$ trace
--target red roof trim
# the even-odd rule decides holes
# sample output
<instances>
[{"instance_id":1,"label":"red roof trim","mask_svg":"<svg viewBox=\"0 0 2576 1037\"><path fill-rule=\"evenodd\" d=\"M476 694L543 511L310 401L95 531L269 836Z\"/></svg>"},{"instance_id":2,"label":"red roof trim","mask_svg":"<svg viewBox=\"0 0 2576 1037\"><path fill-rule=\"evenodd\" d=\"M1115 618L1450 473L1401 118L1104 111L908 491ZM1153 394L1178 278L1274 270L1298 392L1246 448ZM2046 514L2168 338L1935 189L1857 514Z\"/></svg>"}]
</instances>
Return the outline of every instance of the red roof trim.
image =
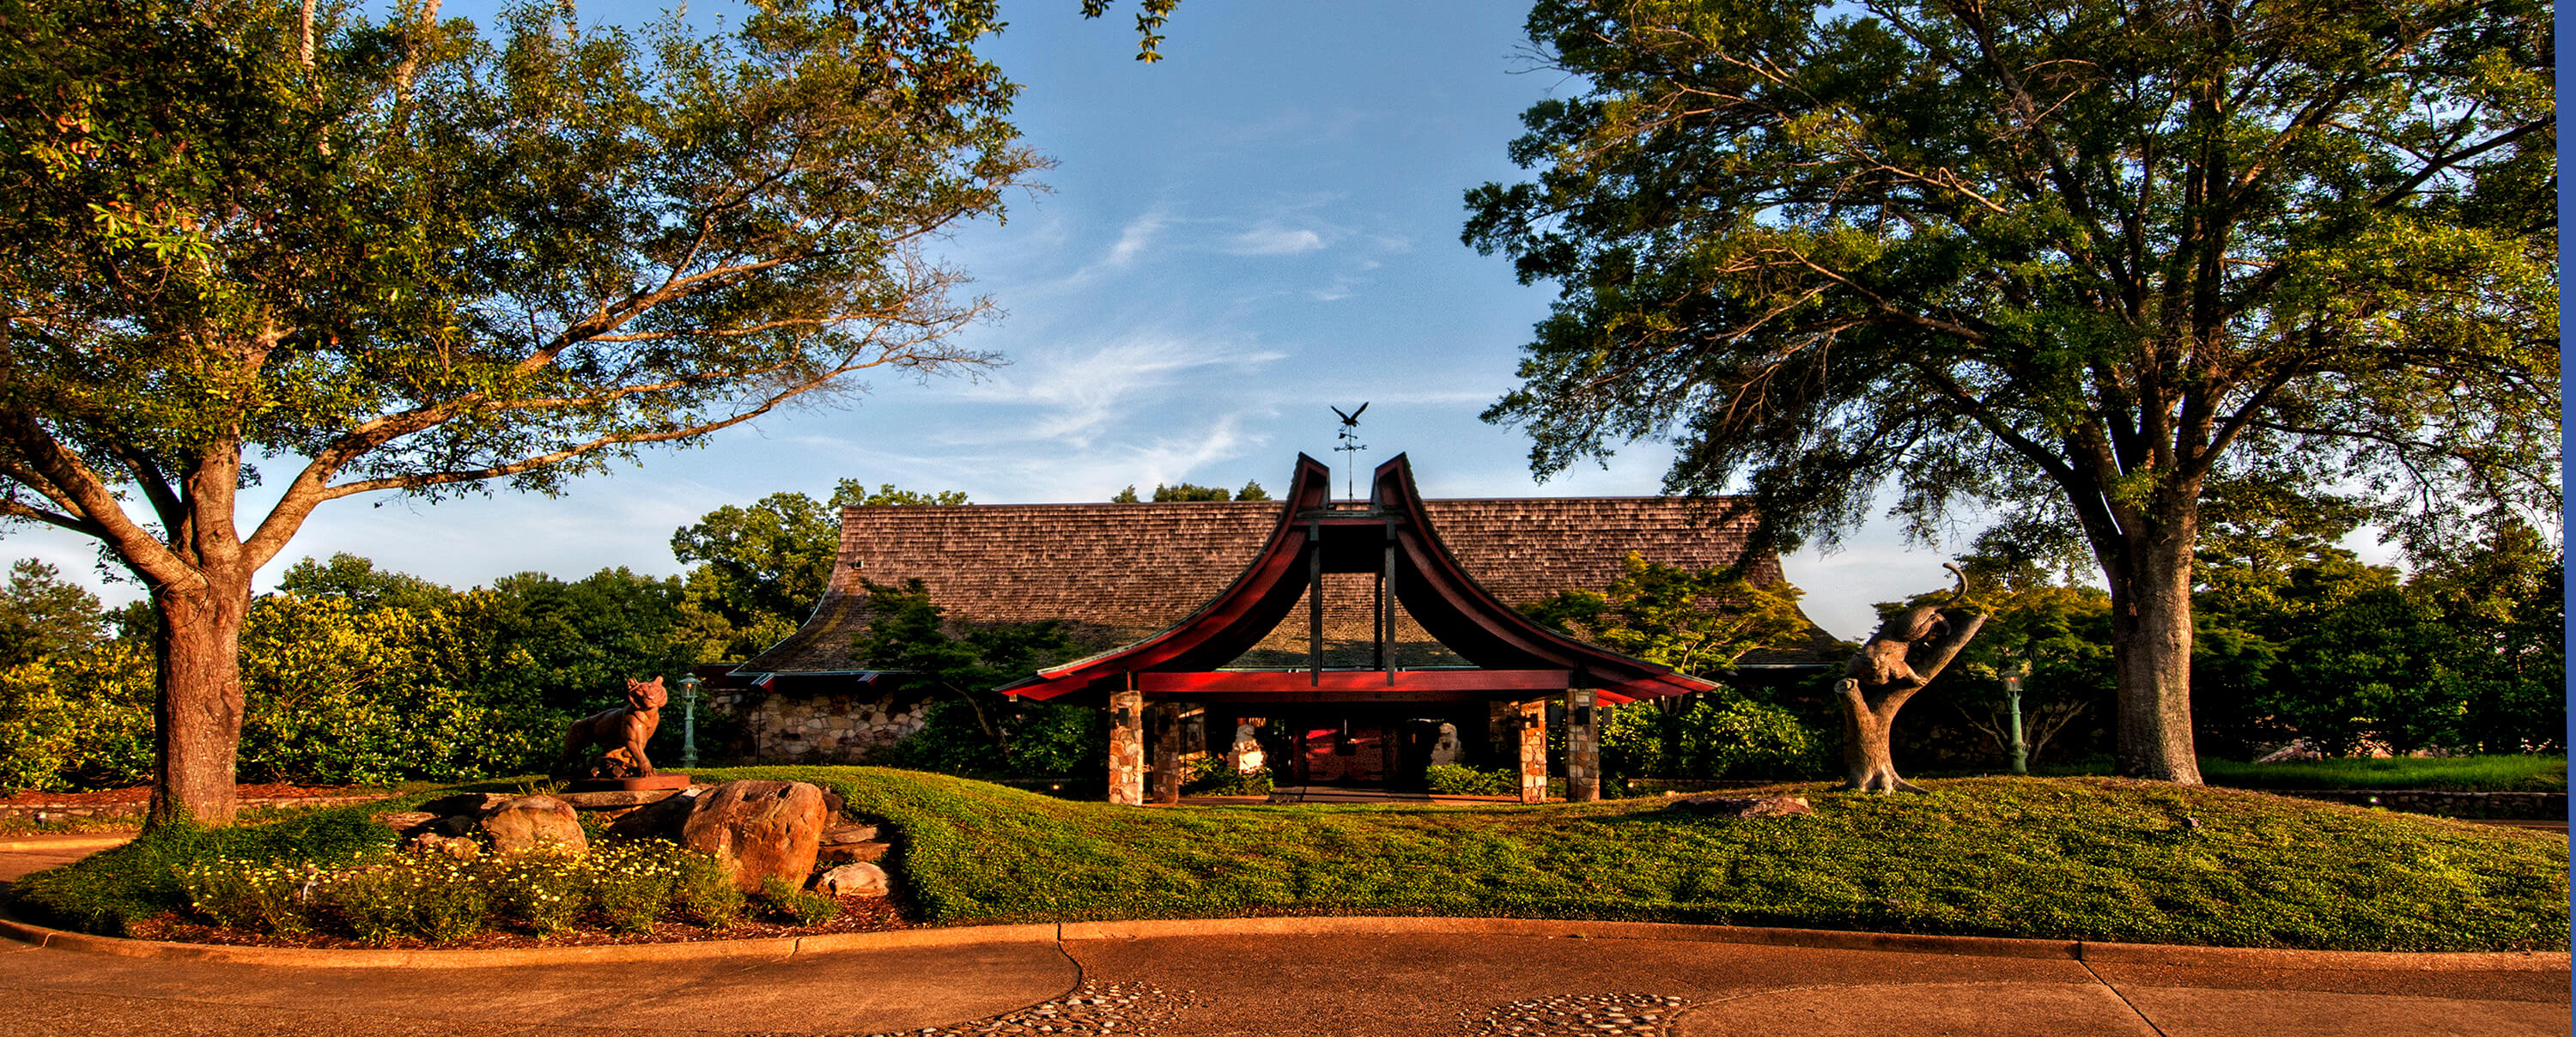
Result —
<instances>
[{"instance_id":1,"label":"red roof trim","mask_svg":"<svg viewBox=\"0 0 2576 1037\"><path fill-rule=\"evenodd\" d=\"M1435 638L1483 669L1476 671L1396 671L1397 691L1542 690L1508 683L1530 672L1553 672L1548 688L1590 687L1608 704L1713 689L1715 685L1555 633L1512 610L1470 578L1432 530L1405 456L1398 455L1375 470L1370 501L1375 509L1401 518L1395 527L1399 558L1393 592L1416 621ZM1330 468L1300 453L1277 528L1247 568L1221 593L1179 624L1131 645L1051 668L1002 691L1046 701L1133 676L1142 690L1181 695L1204 683L1209 692L1286 691L1269 685L1294 682L1304 693L1325 690L1318 676L1302 671L1291 673L1223 673L1213 669L1243 654L1285 619L1306 589L1305 560L1311 525L1298 516L1330 506ZM1384 671L1334 671L1321 675L1351 691L1389 689Z\"/></svg>"}]
</instances>

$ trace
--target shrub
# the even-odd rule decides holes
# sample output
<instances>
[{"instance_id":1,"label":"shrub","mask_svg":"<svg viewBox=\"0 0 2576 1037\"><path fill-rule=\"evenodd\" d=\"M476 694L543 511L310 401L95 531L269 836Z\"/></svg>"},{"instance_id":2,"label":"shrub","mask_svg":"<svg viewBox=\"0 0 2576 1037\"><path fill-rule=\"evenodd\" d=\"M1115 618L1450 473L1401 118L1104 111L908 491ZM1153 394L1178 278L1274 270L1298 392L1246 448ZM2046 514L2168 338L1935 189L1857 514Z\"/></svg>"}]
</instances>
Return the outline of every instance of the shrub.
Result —
<instances>
[{"instance_id":1,"label":"shrub","mask_svg":"<svg viewBox=\"0 0 2576 1037\"><path fill-rule=\"evenodd\" d=\"M610 842L595 848L588 862L592 897L603 922L614 931L648 932L673 903L682 871L677 859L687 851L664 840L644 840L632 842Z\"/></svg>"},{"instance_id":2,"label":"shrub","mask_svg":"<svg viewBox=\"0 0 2576 1037\"><path fill-rule=\"evenodd\" d=\"M1427 790L1434 794L1495 796L1516 795L1520 790L1519 775L1509 770L1498 768L1491 769L1452 764L1432 765L1426 771Z\"/></svg>"},{"instance_id":3,"label":"shrub","mask_svg":"<svg viewBox=\"0 0 2576 1037\"><path fill-rule=\"evenodd\" d=\"M313 865L295 866L220 859L181 868L177 873L181 888L187 893L190 910L215 925L271 933L305 933L312 928L307 906L320 872Z\"/></svg>"},{"instance_id":4,"label":"shrub","mask_svg":"<svg viewBox=\"0 0 2576 1037\"><path fill-rule=\"evenodd\" d=\"M1703 696L1680 710L1641 702L1612 709L1601 733L1604 771L1618 776L1692 779L1808 777L1818 773L1823 742L1786 710L1743 697L1728 695L1713 699Z\"/></svg>"},{"instance_id":5,"label":"shrub","mask_svg":"<svg viewBox=\"0 0 2576 1037\"><path fill-rule=\"evenodd\" d=\"M674 881L673 900L678 910L708 929L727 929L740 920L747 903L746 895L734 885L730 874L722 862L706 854L686 853L677 856L678 873Z\"/></svg>"},{"instance_id":6,"label":"shrub","mask_svg":"<svg viewBox=\"0 0 2576 1037\"><path fill-rule=\"evenodd\" d=\"M773 877L764 881L760 894L773 912L799 925L819 925L838 916L841 906L832 898L804 890L794 883L781 878Z\"/></svg>"},{"instance_id":7,"label":"shrub","mask_svg":"<svg viewBox=\"0 0 2576 1037\"><path fill-rule=\"evenodd\" d=\"M579 920L590 899L591 863L580 856L552 847L542 847L518 853L490 858L483 875L504 914L542 936L566 930Z\"/></svg>"},{"instance_id":8,"label":"shrub","mask_svg":"<svg viewBox=\"0 0 2576 1037\"><path fill-rule=\"evenodd\" d=\"M1248 775L1239 773L1227 766L1226 758L1220 754L1210 754L1191 761L1182 786L1183 793L1194 795L1267 795L1275 786L1273 776L1266 768Z\"/></svg>"},{"instance_id":9,"label":"shrub","mask_svg":"<svg viewBox=\"0 0 2576 1037\"><path fill-rule=\"evenodd\" d=\"M486 883L478 881L476 862L458 860L438 852L408 851L375 862L317 877L314 896L354 937L378 943L409 935L437 943L460 939L491 927L493 897Z\"/></svg>"}]
</instances>

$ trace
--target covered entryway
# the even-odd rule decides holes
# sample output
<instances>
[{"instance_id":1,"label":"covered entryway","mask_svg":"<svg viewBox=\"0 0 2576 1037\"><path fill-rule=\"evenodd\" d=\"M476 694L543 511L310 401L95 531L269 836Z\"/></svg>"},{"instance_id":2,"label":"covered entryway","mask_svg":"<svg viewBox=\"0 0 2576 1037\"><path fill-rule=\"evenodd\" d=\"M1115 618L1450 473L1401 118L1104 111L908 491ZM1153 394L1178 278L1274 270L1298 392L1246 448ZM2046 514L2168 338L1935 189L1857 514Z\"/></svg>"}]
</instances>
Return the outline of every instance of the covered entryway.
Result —
<instances>
[{"instance_id":1,"label":"covered entryway","mask_svg":"<svg viewBox=\"0 0 2576 1037\"><path fill-rule=\"evenodd\" d=\"M1431 529L1404 456L1378 466L1366 501L1331 501L1329 468L1301 454L1279 524L1252 563L1228 588L1178 625L1136 643L1048 670L1002 691L1042 700L1096 703L1112 715L1108 792L1113 803L1147 803L1150 753L1150 802L1178 801L1179 715L1202 712L1211 734L1232 729L1232 718L1262 717L1269 732L1264 747L1297 784L1386 788L1419 787L1423 771L1445 750L1459 762L1518 769L1523 801L1543 800L1549 776L1547 706L1560 704L1567 724L1563 767L1571 800L1597 799L1599 708L1640 698L1710 690L1714 685L1548 631L1505 606L1468 577ZM1360 574L1373 621L1375 652L1366 665L1326 664L1326 575ZM1303 668L1234 668L1249 650L1283 624L1302 621L1308 630L1308 660ZM1402 667L1388 646L1400 612L1458 659L1458 665ZM1451 745L1441 747L1441 726L1449 726Z\"/></svg>"}]
</instances>

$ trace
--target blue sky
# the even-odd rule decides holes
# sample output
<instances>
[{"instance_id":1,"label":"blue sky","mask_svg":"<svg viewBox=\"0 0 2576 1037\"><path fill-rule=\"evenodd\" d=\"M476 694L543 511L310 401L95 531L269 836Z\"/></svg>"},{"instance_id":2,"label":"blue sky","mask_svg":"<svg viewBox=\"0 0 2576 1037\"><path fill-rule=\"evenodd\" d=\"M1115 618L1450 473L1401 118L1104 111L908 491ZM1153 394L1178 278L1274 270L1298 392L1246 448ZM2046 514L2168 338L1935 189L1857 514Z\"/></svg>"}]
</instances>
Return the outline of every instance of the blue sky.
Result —
<instances>
[{"instance_id":1,"label":"blue sky","mask_svg":"<svg viewBox=\"0 0 2576 1037\"><path fill-rule=\"evenodd\" d=\"M1476 416L1511 384L1518 351L1553 290L1516 285L1504 260L1479 256L1458 242L1466 187L1519 176L1503 151L1527 105L1572 85L1517 58L1526 6L1507 0L1407 0L1403 2L1185 0L1168 25L1162 63L1134 62L1133 3L1096 22L1079 19L1077 0L1006 0L1009 28L988 51L1025 90L1016 110L1025 141L1056 159L1045 194L1013 199L1006 224L971 224L933 252L972 273L1008 316L968 331L964 344L1004 352L1012 362L978 380L881 378L846 403L787 412L577 485L559 498L506 495L429 505L393 497L336 501L319 511L266 579L297 559L343 551L459 587L530 569L573 578L606 566L675 574L668 536L706 511L788 489L823 496L839 478L966 492L978 503L1104 500L1128 484L1282 485L1299 450L1337 463L1332 411L1366 402L1363 466L1407 451L1428 496L1653 494L1670 452L1654 443L1629 445L1610 464L1534 481L1521 434ZM1939 552L1904 548L1884 522L1827 557L1810 550L1783 561L1816 620L1855 640L1874 623L1869 604L1940 585ZM91 579L93 551L80 537L14 529L13 549ZM589 3L586 23L642 21L659 5ZM486 21L489 0L450 0L445 12ZM113 600L137 596L126 584L102 588Z\"/></svg>"}]
</instances>

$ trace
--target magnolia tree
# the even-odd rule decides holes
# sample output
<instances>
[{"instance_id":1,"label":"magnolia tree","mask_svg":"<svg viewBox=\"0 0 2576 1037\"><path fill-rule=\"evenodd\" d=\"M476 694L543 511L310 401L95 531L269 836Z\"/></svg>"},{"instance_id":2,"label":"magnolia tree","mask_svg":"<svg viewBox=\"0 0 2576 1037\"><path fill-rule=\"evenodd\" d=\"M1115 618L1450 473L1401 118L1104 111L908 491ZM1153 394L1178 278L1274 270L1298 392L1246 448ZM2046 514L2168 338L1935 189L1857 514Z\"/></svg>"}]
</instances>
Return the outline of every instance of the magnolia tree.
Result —
<instances>
[{"instance_id":1,"label":"magnolia tree","mask_svg":"<svg viewBox=\"0 0 2576 1037\"><path fill-rule=\"evenodd\" d=\"M686 443L874 371L916 376L974 370L998 358L953 345L950 335L989 310L922 246L968 218L1000 214L1005 193L1042 165L1005 119L1015 88L969 48L998 27L990 0L759 1L723 36L698 35L675 15L638 32L579 25L569 3L509 7L488 34L414 0L378 19L342 6L281 0L0 0L0 376L0 513L92 536L147 589L158 619L155 820L230 821L243 700L238 646L255 574L324 502L366 494L442 495L481 485L543 492L653 444ZM263 481L274 505L244 514L241 491ZM1140 18L1149 53L1166 0Z\"/></svg>"}]
</instances>

